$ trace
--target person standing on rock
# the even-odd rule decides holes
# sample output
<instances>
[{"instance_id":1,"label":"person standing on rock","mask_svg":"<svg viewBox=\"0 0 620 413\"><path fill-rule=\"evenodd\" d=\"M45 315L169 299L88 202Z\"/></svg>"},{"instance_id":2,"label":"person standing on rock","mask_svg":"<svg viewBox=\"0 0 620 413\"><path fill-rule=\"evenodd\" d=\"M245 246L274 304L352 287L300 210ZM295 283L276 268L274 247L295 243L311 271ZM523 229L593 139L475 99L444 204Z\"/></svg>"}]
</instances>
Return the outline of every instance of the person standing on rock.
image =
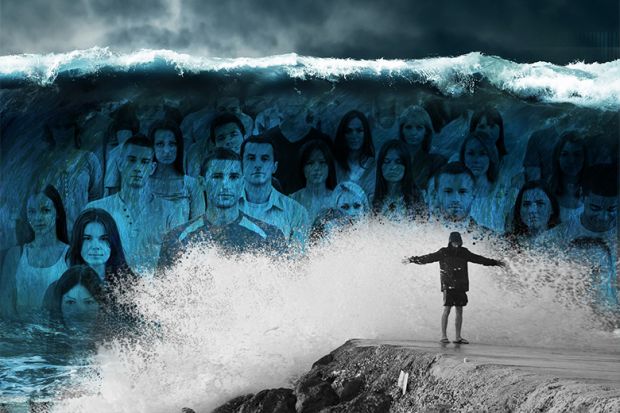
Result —
<instances>
[{"instance_id":1,"label":"person standing on rock","mask_svg":"<svg viewBox=\"0 0 620 413\"><path fill-rule=\"evenodd\" d=\"M444 309L441 322L442 336L440 342L445 344L450 343L446 333L449 314L453 305L456 309L456 317L455 321L456 333L455 344L469 344L469 342L461 336L461 331L463 315L463 308L468 302L467 293L469 289L468 270L468 262L489 266L505 266L504 262L474 254L462 246L463 242L459 232L451 232L448 246L428 255L407 257L403 260L403 264L413 263L418 264L426 264L436 262L440 262L441 290L444 295Z\"/></svg>"}]
</instances>

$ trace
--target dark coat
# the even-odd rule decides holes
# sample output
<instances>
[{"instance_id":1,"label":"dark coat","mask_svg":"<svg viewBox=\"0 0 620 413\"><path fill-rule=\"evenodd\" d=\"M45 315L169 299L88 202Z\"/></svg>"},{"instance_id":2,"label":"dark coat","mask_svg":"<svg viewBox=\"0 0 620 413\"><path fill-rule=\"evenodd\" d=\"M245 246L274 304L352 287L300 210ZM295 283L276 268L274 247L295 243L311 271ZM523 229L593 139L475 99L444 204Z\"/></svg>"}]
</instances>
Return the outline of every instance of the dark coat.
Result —
<instances>
[{"instance_id":1,"label":"dark coat","mask_svg":"<svg viewBox=\"0 0 620 413\"><path fill-rule=\"evenodd\" d=\"M470 262L487 266L494 266L501 265L501 261L484 257L470 252L467 248L461 247L456 248L452 247L445 247L435 252L427 255L410 257L408 261L418 264L426 264L436 262L440 262L441 291L451 290L467 292L469 289L468 268L467 264Z\"/></svg>"}]
</instances>

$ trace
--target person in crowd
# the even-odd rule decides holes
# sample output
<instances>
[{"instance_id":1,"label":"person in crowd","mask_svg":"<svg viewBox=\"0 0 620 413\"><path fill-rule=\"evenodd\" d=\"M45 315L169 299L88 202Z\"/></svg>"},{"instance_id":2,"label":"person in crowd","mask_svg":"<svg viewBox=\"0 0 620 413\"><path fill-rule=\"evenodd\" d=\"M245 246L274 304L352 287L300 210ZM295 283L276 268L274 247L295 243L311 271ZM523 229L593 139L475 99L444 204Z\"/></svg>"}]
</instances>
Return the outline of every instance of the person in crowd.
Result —
<instances>
[{"instance_id":1,"label":"person in crowd","mask_svg":"<svg viewBox=\"0 0 620 413\"><path fill-rule=\"evenodd\" d=\"M81 148L81 138L80 115L76 113L71 113L52 120L44 126L44 134L49 145L48 150L37 162L38 169L34 174L39 177L38 185L51 184L58 190L64 205L67 219L67 227L70 232L77 216L87 203L100 198L103 194L103 171L100 159L92 152Z\"/></svg>"},{"instance_id":2,"label":"person in crowd","mask_svg":"<svg viewBox=\"0 0 620 413\"><path fill-rule=\"evenodd\" d=\"M14 318L23 316L41 309L44 294L49 285L58 279L67 268L65 257L69 247L65 210L59 192L52 186L48 184L43 191L34 193L29 197L23 214L24 218L23 223L18 228L17 238L19 245L9 249L4 256L0 276L0 315L4 318Z\"/></svg>"},{"instance_id":3,"label":"person in crowd","mask_svg":"<svg viewBox=\"0 0 620 413\"><path fill-rule=\"evenodd\" d=\"M424 108L420 106L411 106L402 113L399 119L399 137L407 146L411 157L413 178L416 185L421 190L426 190L430 179L437 170L447 162L446 158L438 154L430 152L434 133L431 118Z\"/></svg>"},{"instance_id":4,"label":"person in crowd","mask_svg":"<svg viewBox=\"0 0 620 413\"><path fill-rule=\"evenodd\" d=\"M340 229L345 228L353 224L353 221L350 216L341 210L333 207L329 207L320 211L313 222L310 232L310 241L313 245L317 245L329 239L332 234Z\"/></svg>"},{"instance_id":5,"label":"person in crowd","mask_svg":"<svg viewBox=\"0 0 620 413\"><path fill-rule=\"evenodd\" d=\"M300 150L299 159L300 173L304 187L290 196L305 207L308 212L310 221L314 221L320 211L331 206L332 202L332 192L336 185L336 175L334 159L329 146L320 140L314 140L306 143Z\"/></svg>"},{"instance_id":6,"label":"person in crowd","mask_svg":"<svg viewBox=\"0 0 620 413\"><path fill-rule=\"evenodd\" d=\"M365 115L359 111L354 110L346 113L342 118L338 126L334 143L334 154L336 162L338 183L347 181L355 183L362 187L365 193L369 196L374 193L375 187L376 170L375 151L369 123Z\"/></svg>"},{"instance_id":7,"label":"person in crowd","mask_svg":"<svg viewBox=\"0 0 620 413\"><path fill-rule=\"evenodd\" d=\"M554 150L552 161L552 173L550 179L550 185L551 189L557 198L560 206L562 221L568 221L572 217L578 216L582 210L582 190L584 173L586 169L587 150L585 141L575 132L571 131L562 134Z\"/></svg>"},{"instance_id":8,"label":"person in crowd","mask_svg":"<svg viewBox=\"0 0 620 413\"><path fill-rule=\"evenodd\" d=\"M104 178L104 195L107 196L114 194L120 190L120 177L118 173L118 163L121 156L123 146L126 141L133 136L139 133L140 129L140 123L136 114L133 104L127 104L122 106L112 115L113 119L105 136L104 145L104 163L105 167Z\"/></svg>"},{"instance_id":9,"label":"person in crowd","mask_svg":"<svg viewBox=\"0 0 620 413\"><path fill-rule=\"evenodd\" d=\"M542 181L530 181L521 188L517 196L513 210L513 221L511 227L511 232L508 237L517 244L521 244L525 243L536 246L540 240L544 238L544 234L549 230L557 226L561 221L559 204L556 198L549 188Z\"/></svg>"},{"instance_id":10,"label":"person in crowd","mask_svg":"<svg viewBox=\"0 0 620 413\"><path fill-rule=\"evenodd\" d=\"M243 137L245 138L249 137L251 132L254 128L254 121L251 116L248 115L242 111L241 104L239 98L232 96L223 96L217 100L216 105L216 109L217 113L222 114L230 114L234 116L242 122L244 132Z\"/></svg>"},{"instance_id":11,"label":"person in crowd","mask_svg":"<svg viewBox=\"0 0 620 413\"><path fill-rule=\"evenodd\" d=\"M282 232L286 240L291 243L294 249L301 250L305 243L309 229L309 222L308 213L305 208L296 201L276 190L272 185L272 177L280 165L275 157L275 150L273 142L268 136L262 137L251 137L245 140L241 148L241 155L245 185L241 201L241 209L244 214L274 226Z\"/></svg>"},{"instance_id":12,"label":"person in crowd","mask_svg":"<svg viewBox=\"0 0 620 413\"><path fill-rule=\"evenodd\" d=\"M155 266L158 257L163 235L171 228L174 218L167 214L168 209L163 205L164 201L153 195L147 185L149 177L155 170L153 141L143 135L138 134L127 140L123 146L122 158L118 164L119 172L121 179L121 188L119 192L88 204L85 208L97 208L105 210L112 216L118 227L126 257L133 272L141 275Z\"/></svg>"},{"instance_id":13,"label":"person in crowd","mask_svg":"<svg viewBox=\"0 0 620 413\"><path fill-rule=\"evenodd\" d=\"M396 138L398 133L398 108L397 110L398 103L393 94L384 94L380 95L377 95L372 104L371 131L373 146L377 148L381 148L385 142Z\"/></svg>"},{"instance_id":14,"label":"person in crowd","mask_svg":"<svg viewBox=\"0 0 620 413\"><path fill-rule=\"evenodd\" d=\"M578 237L570 242L568 256L576 260L576 265L582 265L586 264L590 271L586 283L592 304L597 310L610 311L615 311L619 310L620 298L618 294L618 280L614 266L613 258L611 250L607 243L600 238L585 236L587 237Z\"/></svg>"},{"instance_id":15,"label":"person in crowd","mask_svg":"<svg viewBox=\"0 0 620 413\"><path fill-rule=\"evenodd\" d=\"M501 114L495 108L487 107L474 113L470 121L469 133L482 132L486 134L489 144L496 146L499 159L500 161L508 153L505 145L504 134L504 123Z\"/></svg>"},{"instance_id":16,"label":"person in crowd","mask_svg":"<svg viewBox=\"0 0 620 413\"><path fill-rule=\"evenodd\" d=\"M275 248L283 244L284 238L280 229L245 214L240 208L240 201L245 187L241 159L238 154L228 149L218 148L205 159L204 170L207 198L207 209L203 215L189 222L174 229L165 236L158 265L159 271L164 271L173 265L176 260L190 245L207 243L212 244L228 253Z\"/></svg>"},{"instance_id":17,"label":"person in crowd","mask_svg":"<svg viewBox=\"0 0 620 413\"><path fill-rule=\"evenodd\" d=\"M99 326L100 316L105 308L107 300L103 282L94 270L89 265L77 265L67 269L57 281L50 285L46 292L43 307L48 313L52 321L71 330L85 332L92 331Z\"/></svg>"},{"instance_id":18,"label":"person in crowd","mask_svg":"<svg viewBox=\"0 0 620 413\"><path fill-rule=\"evenodd\" d=\"M474 198L471 209L471 215L474 220L482 225L498 232L503 233L510 206L506 195L507 191L498 184L498 178L500 166L497 150L495 145L491 143L489 138L484 132L475 132L470 134L464 139L459 152L459 161L465 165L472 173L475 179Z\"/></svg>"},{"instance_id":19,"label":"person in crowd","mask_svg":"<svg viewBox=\"0 0 620 413\"><path fill-rule=\"evenodd\" d=\"M69 250L67 256L70 266L87 265L94 270L105 285L114 285L127 280L133 280L135 277L128 265L126 259L117 225L111 215L103 209L85 209L78 217L74 226Z\"/></svg>"},{"instance_id":20,"label":"person in crowd","mask_svg":"<svg viewBox=\"0 0 620 413\"><path fill-rule=\"evenodd\" d=\"M210 136L211 142L215 148L225 148L239 154L244 138L246 134L244 125L238 117L230 113L225 113L217 117L211 122L210 129Z\"/></svg>"},{"instance_id":21,"label":"person in crowd","mask_svg":"<svg viewBox=\"0 0 620 413\"><path fill-rule=\"evenodd\" d=\"M305 99L300 95L295 93L287 97L286 104L281 106L283 121L277 126L264 133L264 137L272 141L278 162L278 167L274 175L281 187L281 192L287 196L303 188L302 177L298 175L298 160L294 154L298 154L305 143L317 139L321 140L331 147L332 143L329 137L315 128L309 122Z\"/></svg>"},{"instance_id":22,"label":"person in crowd","mask_svg":"<svg viewBox=\"0 0 620 413\"><path fill-rule=\"evenodd\" d=\"M381 149L378 156L375 190L372 201L373 212L377 215L395 220L412 219L422 219L426 218L425 208L419 191L414 182L411 169L411 158L406 144L399 140L394 139L386 142Z\"/></svg>"},{"instance_id":23,"label":"person in crowd","mask_svg":"<svg viewBox=\"0 0 620 413\"><path fill-rule=\"evenodd\" d=\"M434 198L436 218L445 225L453 229L463 230L470 232L480 227L470 215L471 209L475 194L475 178L472 172L463 164L459 162L450 162L440 169L435 176L434 180L435 192Z\"/></svg>"},{"instance_id":24,"label":"person in crowd","mask_svg":"<svg viewBox=\"0 0 620 413\"><path fill-rule=\"evenodd\" d=\"M334 190L333 195L333 200L335 208L343 212L354 222L358 222L366 218L370 213L370 206L368 201L368 197L362 188L357 183L346 181L338 184Z\"/></svg>"},{"instance_id":25,"label":"person in crowd","mask_svg":"<svg viewBox=\"0 0 620 413\"><path fill-rule=\"evenodd\" d=\"M155 155L156 165L154 172L149 178L149 187L154 196L166 201L162 204L166 207L166 212L172 219L170 225L174 227L182 224L203 214L205 209L205 202L204 193L196 179L185 174L184 165L184 141L181 130L176 123L170 120L164 120L153 123L148 138L153 142Z\"/></svg>"},{"instance_id":26,"label":"person in crowd","mask_svg":"<svg viewBox=\"0 0 620 413\"><path fill-rule=\"evenodd\" d=\"M554 149L558 142L560 135L569 130L574 122L574 118L567 113L557 118L550 118L546 120L541 128L534 131L529 136L523 160L523 165L526 181L532 180L533 181L539 180L547 183L551 176L553 163L548 161L553 159Z\"/></svg>"},{"instance_id":27,"label":"person in crowd","mask_svg":"<svg viewBox=\"0 0 620 413\"><path fill-rule=\"evenodd\" d=\"M428 255L407 257L401 262L406 263L425 264L439 262L440 266L441 287L444 297L444 309L441 320L441 343L446 344L450 342L447 336L447 327L449 315L453 306L456 311L455 327L456 333L456 338L453 342L457 344L469 344L468 340L464 339L461 334L463 315L463 308L468 302L467 292L469 291L468 262L489 266L505 266L505 263L499 260L484 257L473 253L463 246L462 238L459 232L451 232L448 246Z\"/></svg>"}]
</instances>

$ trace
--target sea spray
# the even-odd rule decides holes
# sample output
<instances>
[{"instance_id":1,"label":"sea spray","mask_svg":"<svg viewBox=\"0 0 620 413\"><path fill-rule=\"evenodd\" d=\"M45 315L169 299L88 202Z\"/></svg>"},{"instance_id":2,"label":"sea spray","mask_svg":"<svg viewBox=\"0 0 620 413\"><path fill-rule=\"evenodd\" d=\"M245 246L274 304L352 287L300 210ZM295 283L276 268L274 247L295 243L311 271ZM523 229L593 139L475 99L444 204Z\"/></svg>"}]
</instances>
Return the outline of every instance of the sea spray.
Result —
<instances>
[{"instance_id":1,"label":"sea spray","mask_svg":"<svg viewBox=\"0 0 620 413\"><path fill-rule=\"evenodd\" d=\"M138 288L133 298L142 317L159 325L156 330L146 330L139 341L116 340L102 346L93 361L98 374L71 383L72 388L81 388L83 395L68 397L56 406L56 411L68 412L169 412L190 405L198 411L207 411L232 397L266 388L287 386L315 360L350 338L437 340L439 336L439 318L442 308L437 265L415 266L401 264L402 257L431 252L446 245L448 233L436 227L373 223L346 231L313 250L305 258L287 262L268 257L248 255L225 257L199 246L188 252L172 273L161 279L145 280ZM464 233L464 245L474 252L508 260L508 270L470 265L470 303L464 311L464 333L470 340L489 344L578 348L603 351L616 348L619 342L610 335L601 331L595 315L585 301L573 296L574 287L584 284L583 268L566 261L533 252L513 253L494 240L476 241Z\"/></svg>"}]
</instances>

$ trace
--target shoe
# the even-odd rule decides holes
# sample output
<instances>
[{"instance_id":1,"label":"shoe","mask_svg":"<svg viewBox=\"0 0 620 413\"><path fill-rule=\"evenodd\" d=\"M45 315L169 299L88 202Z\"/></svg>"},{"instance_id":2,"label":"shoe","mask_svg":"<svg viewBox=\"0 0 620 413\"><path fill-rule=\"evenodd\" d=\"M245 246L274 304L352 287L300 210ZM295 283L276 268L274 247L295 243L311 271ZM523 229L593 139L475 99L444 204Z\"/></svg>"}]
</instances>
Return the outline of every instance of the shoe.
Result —
<instances>
[{"instance_id":1,"label":"shoe","mask_svg":"<svg viewBox=\"0 0 620 413\"><path fill-rule=\"evenodd\" d=\"M469 341L463 338L460 339L452 342L455 344L469 344Z\"/></svg>"},{"instance_id":2,"label":"shoe","mask_svg":"<svg viewBox=\"0 0 620 413\"><path fill-rule=\"evenodd\" d=\"M450 343L450 340L446 338L443 338L439 341L441 342L439 343L446 344Z\"/></svg>"}]
</instances>

